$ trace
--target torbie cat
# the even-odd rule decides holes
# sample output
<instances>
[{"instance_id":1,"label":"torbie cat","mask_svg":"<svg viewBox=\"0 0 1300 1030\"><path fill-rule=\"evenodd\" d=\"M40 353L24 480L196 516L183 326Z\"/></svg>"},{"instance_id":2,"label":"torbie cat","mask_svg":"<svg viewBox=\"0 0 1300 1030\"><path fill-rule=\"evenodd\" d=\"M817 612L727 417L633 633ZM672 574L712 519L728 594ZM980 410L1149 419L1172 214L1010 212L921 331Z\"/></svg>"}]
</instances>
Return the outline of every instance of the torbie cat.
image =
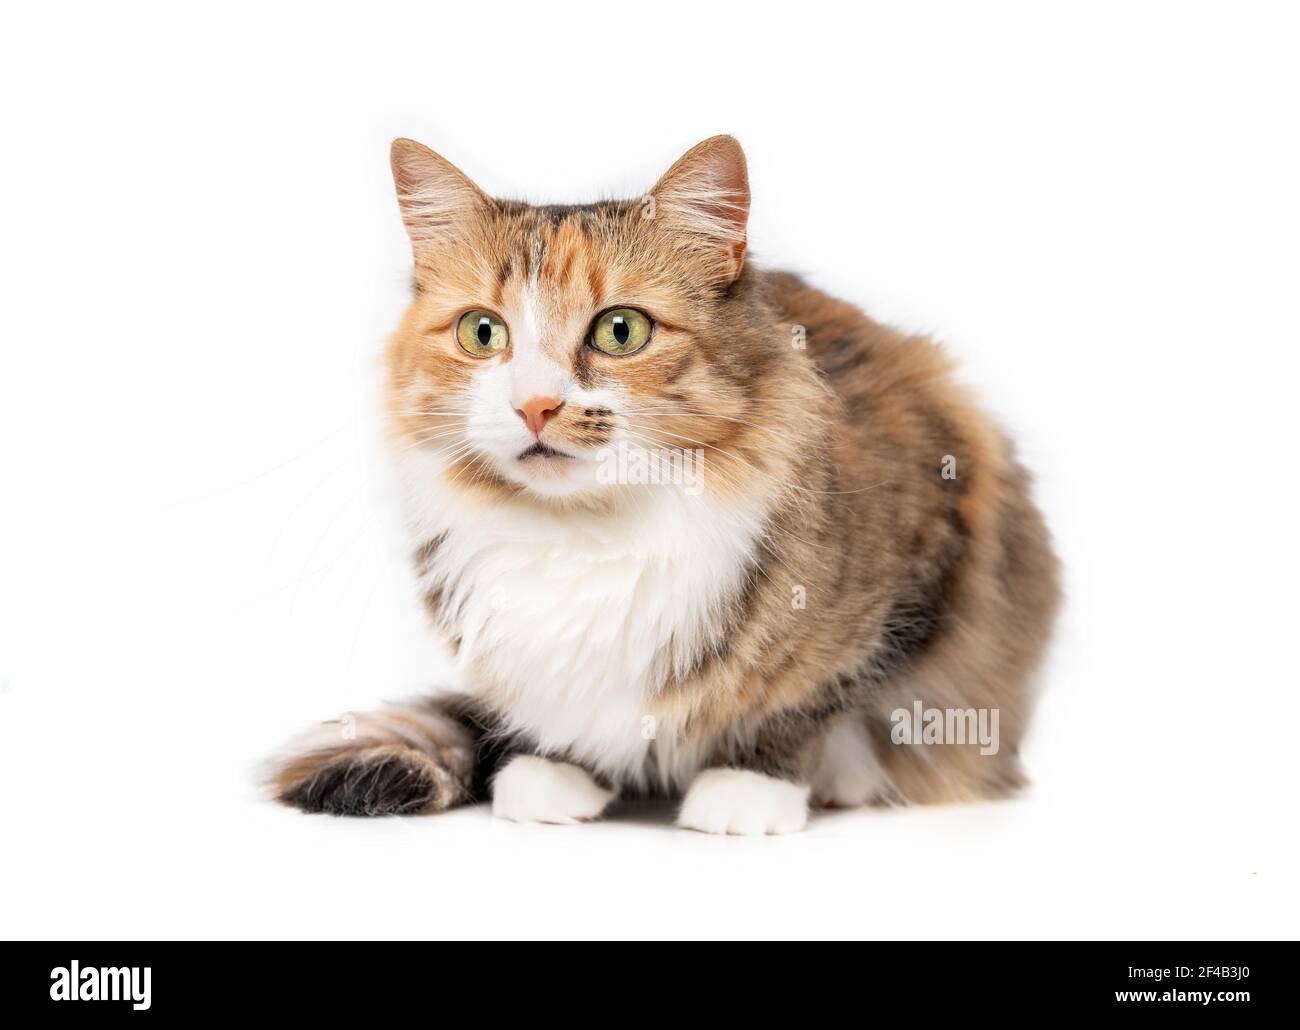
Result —
<instances>
[{"instance_id":1,"label":"torbie cat","mask_svg":"<svg viewBox=\"0 0 1300 1030\"><path fill-rule=\"evenodd\" d=\"M512 820L566 823L597 818L619 794L680 796L679 825L713 833L762 834L801 830L810 807L999 797L1022 784L1017 753L1032 706L1031 680L1058 605L1057 563L1009 441L952 381L949 362L934 342L894 332L788 274L759 270L745 260L749 189L743 152L731 136L697 144L639 200L539 207L489 198L446 160L412 140L397 140L391 154L401 212L414 248L414 298L390 344L388 402L394 450L406 496L416 568L431 620L453 651L462 680L455 691L355 717L347 734L326 723L277 764L272 783L279 799L306 810L358 815L434 812L490 796L494 813ZM898 712L994 713L997 742L900 735Z\"/></svg>"}]
</instances>

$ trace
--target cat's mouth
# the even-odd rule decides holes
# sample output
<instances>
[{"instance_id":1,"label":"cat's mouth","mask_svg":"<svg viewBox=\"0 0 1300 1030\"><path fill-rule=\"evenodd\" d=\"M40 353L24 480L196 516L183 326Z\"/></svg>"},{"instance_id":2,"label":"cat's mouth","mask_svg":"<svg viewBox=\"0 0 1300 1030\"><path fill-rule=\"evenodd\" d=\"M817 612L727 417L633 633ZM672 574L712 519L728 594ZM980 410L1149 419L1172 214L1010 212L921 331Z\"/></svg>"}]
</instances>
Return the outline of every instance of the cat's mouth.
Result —
<instances>
[{"instance_id":1,"label":"cat's mouth","mask_svg":"<svg viewBox=\"0 0 1300 1030\"><path fill-rule=\"evenodd\" d=\"M570 459L575 456L556 450L538 441L517 456L517 460L521 462L536 458L555 459Z\"/></svg>"}]
</instances>

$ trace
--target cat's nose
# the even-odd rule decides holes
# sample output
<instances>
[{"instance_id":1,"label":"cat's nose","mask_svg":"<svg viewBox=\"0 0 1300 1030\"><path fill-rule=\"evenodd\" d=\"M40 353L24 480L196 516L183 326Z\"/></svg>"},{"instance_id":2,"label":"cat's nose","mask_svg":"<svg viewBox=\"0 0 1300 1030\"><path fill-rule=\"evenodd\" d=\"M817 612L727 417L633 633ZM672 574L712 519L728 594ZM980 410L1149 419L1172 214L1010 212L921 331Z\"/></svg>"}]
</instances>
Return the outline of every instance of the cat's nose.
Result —
<instances>
[{"instance_id":1,"label":"cat's nose","mask_svg":"<svg viewBox=\"0 0 1300 1030\"><path fill-rule=\"evenodd\" d=\"M539 436L547 421L556 414L563 405L563 401L557 398L548 396L536 396L516 408L516 412L525 422L529 429L535 436Z\"/></svg>"}]
</instances>

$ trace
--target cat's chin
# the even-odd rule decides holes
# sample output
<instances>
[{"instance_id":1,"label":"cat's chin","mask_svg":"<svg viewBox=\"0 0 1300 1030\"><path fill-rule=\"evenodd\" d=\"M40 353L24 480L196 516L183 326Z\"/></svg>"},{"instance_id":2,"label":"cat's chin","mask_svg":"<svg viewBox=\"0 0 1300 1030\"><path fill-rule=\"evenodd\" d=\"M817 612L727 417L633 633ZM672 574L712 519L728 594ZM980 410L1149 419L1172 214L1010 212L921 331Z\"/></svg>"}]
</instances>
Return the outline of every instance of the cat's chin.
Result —
<instances>
[{"instance_id":1,"label":"cat's chin","mask_svg":"<svg viewBox=\"0 0 1300 1030\"><path fill-rule=\"evenodd\" d=\"M536 496L549 499L565 499L597 494L607 489L598 479L596 462L580 456L532 457L500 463L500 470L508 480Z\"/></svg>"}]
</instances>

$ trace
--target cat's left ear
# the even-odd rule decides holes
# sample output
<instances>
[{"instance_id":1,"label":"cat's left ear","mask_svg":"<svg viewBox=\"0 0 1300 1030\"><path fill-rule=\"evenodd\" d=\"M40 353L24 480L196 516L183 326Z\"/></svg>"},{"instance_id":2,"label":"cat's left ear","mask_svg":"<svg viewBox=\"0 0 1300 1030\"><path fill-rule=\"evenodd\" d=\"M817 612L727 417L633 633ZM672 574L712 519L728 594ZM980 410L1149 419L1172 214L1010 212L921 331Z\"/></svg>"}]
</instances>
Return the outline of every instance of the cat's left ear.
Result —
<instances>
[{"instance_id":1,"label":"cat's left ear","mask_svg":"<svg viewBox=\"0 0 1300 1030\"><path fill-rule=\"evenodd\" d=\"M392 145L390 155L392 170L402 217L414 246L435 242L452 236L463 223L492 204L491 200L463 173L443 157L412 139L396 139Z\"/></svg>"},{"instance_id":2,"label":"cat's left ear","mask_svg":"<svg viewBox=\"0 0 1300 1030\"><path fill-rule=\"evenodd\" d=\"M717 278L720 284L729 284L739 276L743 267L750 199L745 157L739 142L730 135L718 135L699 143L679 159L659 181L649 195L654 199L653 217L663 220L670 228L689 234L716 257Z\"/></svg>"}]
</instances>

